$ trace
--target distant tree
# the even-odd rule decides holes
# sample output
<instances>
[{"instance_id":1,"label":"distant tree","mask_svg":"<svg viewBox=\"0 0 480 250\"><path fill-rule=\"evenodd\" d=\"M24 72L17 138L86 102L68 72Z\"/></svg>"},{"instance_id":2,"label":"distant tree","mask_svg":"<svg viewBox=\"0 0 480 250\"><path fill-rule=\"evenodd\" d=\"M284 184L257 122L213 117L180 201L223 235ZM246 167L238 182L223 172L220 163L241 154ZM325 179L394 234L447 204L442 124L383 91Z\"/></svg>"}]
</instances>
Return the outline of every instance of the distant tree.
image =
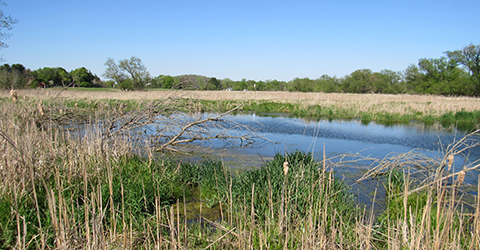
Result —
<instances>
[{"instance_id":1,"label":"distant tree","mask_svg":"<svg viewBox=\"0 0 480 250\"><path fill-rule=\"evenodd\" d=\"M134 89L143 89L145 85L145 81L149 76L150 75L146 68L138 57L133 56L129 59L126 59L119 61L119 68L122 69L128 73L132 82Z\"/></svg>"},{"instance_id":2,"label":"distant tree","mask_svg":"<svg viewBox=\"0 0 480 250\"><path fill-rule=\"evenodd\" d=\"M261 91L265 90L265 82L263 81L257 81L255 85L256 85L255 88L256 91Z\"/></svg>"},{"instance_id":3,"label":"distant tree","mask_svg":"<svg viewBox=\"0 0 480 250\"><path fill-rule=\"evenodd\" d=\"M257 82L253 80L249 80L245 82L246 84L246 89L250 91L254 91L256 86L256 84Z\"/></svg>"},{"instance_id":4,"label":"distant tree","mask_svg":"<svg viewBox=\"0 0 480 250\"><path fill-rule=\"evenodd\" d=\"M283 91L285 90L286 82L282 81L274 80L267 80L265 83L264 90L275 91Z\"/></svg>"},{"instance_id":5,"label":"distant tree","mask_svg":"<svg viewBox=\"0 0 480 250\"><path fill-rule=\"evenodd\" d=\"M399 71L397 72L390 70L385 70L387 69L380 71L384 79L388 84L388 86L389 86L387 90L382 93L386 93L397 94L407 93L408 89L407 88L406 81L404 81L404 78L403 71Z\"/></svg>"},{"instance_id":6,"label":"distant tree","mask_svg":"<svg viewBox=\"0 0 480 250\"><path fill-rule=\"evenodd\" d=\"M144 89L146 82L146 80L150 78L150 75L146 68L138 57L133 56L129 59L119 60L118 66L115 62L114 59L110 58L106 61L105 65L107 67L103 75L104 76L115 81L119 84L127 79L131 80L126 83L118 86L128 86L128 89Z\"/></svg>"},{"instance_id":7,"label":"distant tree","mask_svg":"<svg viewBox=\"0 0 480 250\"><path fill-rule=\"evenodd\" d=\"M38 69L32 72L32 74L37 82L45 84L45 86L49 87L50 86L63 86L66 82L70 81L69 75L68 72L64 69L60 67L53 68L49 67L43 67L45 68Z\"/></svg>"},{"instance_id":8,"label":"distant tree","mask_svg":"<svg viewBox=\"0 0 480 250\"><path fill-rule=\"evenodd\" d=\"M450 60L444 57L437 59L420 59L418 65L419 65L419 69L423 74L420 84L417 85L416 91L420 93L433 94L447 95L451 94L449 90L452 84L458 83L458 79L463 73L463 71L457 67L457 64L455 60L451 59Z\"/></svg>"},{"instance_id":9,"label":"distant tree","mask_svg":"<svg viewBox=\"0 0 480 250\"><path fill-rule=\"evenodd\" d=\"M242 81L235 81L235 83L233 85L233 90L239 91L247 89L247 85L246 81L248 80L244 79L240 80Z\"/></svg>"},{"instance_id":10,"label":"distant tree","mask_svg":"<svg viewBox=\"0 0 480 250\"><path fill-rule=\"evenodd\" d=\"M341 88L340 87L340 80L335 77L331 77L325 74L319 78L315 80L314 81L314 90L315 92L336 93L342 92Z\"/></svg>"},{"instance_id":11,"label":"distant tree","mask_svg":"<svg viewBox=\"0 0 480 250\"><path fill-rule=\"evenodd\" d=\"M475 82L476 88L476 95L480 95L480 45L475 45L471 44L463 48L462 50L450 51L445 52L449 58L462 65L468 69L473 78Z\"/></svg>"},{"instance_id":12,"label":"distant tree","mask_svg":"<svg viewBox=\"0 0 480 250\"><path fill-rule=\"evenodd\" d=\"M9 38L10 34L3 32L3 30L11 30L13 25L19 22L18 21L18 20L13 18L9 15L5 15L3 11L3 10L0 9L0 48L7 48L8 46L4 41L3 43L4 40ZM7 5L4 1L0 0L0 6L5 6Z\"/></svg>"},{"instance_id":13,"label":"distant tree","mask_svg":"<svg viewBox=\"0 0 480 250\"><path fill-rule=\"evenodd\" d=\"M25 67L21 64L12 64L11 69L12 72L17 72L22 73L27 71Z\"/></svg>"},{"instance_id":14,"label":"distant tree","mask_svg":"<svg viewBox=\"0 0 480 250\"><path fill-rule=\"evenodd\" d=\"M205 81L205 79L208 80L209 78L202 76L191 74L187 75L181 75L173 77L174 81L173 81L171 86L176 89L196 90L200 89L200 85L201 87Z\"/></svg>"},{"instance_id":15,"label":"distant tree","mask_svg":"<svg viewBox=\"0 0 480 250\"><path fill-rule=\"evenodd\" d=\"M73 70L69 73L72 79L72 80L76 86L85 87L92 87L93 85L93 81L95 80L95 76L88 70L84 67L83 67Z\"/></svg>"},{"instance_id":16,"label":"distant tree","mask_svg":"<svg viewBox=\"0 0 480 250\"><path fill-rule=\"evenodd\" d=\"M113 80L109 80L104 82L105 86L109 88L113 88L115 85L115 81Z\"/></svg>"},{"instance_id":17,"label":"distant tree","mask_svg":"<svg viewBox=\"0 0 480 250\"><path fill-rule=\"evenodd\" d=\"M124 80L119 83L118 82L118 87L123 90L134 90L133 84L133 80L129 78Z\"/></svg>"},{"instance_id":18,"label":"distant tree","mask_svg":"<svg viewBox=\"0 0 480 250\"><path fill-rule=\"evenodd\" d=\"M353 93L370 93L374 91L374 88L372 82L372 71L369 69L361 69L355 71L349 75L345 77L344 82L343 80L342 88L344 92Z\"/></svg>"},{"instance_id":19,"label":"distant tree","mask_svg":"<svg viewBox=\"0 0 480 250\"><path fill-rule=\"evenodd\" d=\"M14 64L10 66L9 64L5 64L0 66L0 88L3 89L8 89L12 87L17 88L21 88L25 87L29 80L30 74L30 70L28 70L21 64Z\"/></svg>"},{"instance_id":20,"label":"distant tree","mask_svg":"<svg viewBox=\"0 0 480 250\"><path fill-rule=\"evenodd\" d=\"M234 81L229 78L226 78L221 81L222 83L223 89L227 89L232 88L233 90Z\"/></svg>"},{"instance_id":21,"label":"distant tree","mask_svg":"<svg viewBox=\"0 0 480 250\"><path fill-rule=\"evenodd\" d=\"M175 82L175 78L171 76L167 75L161 78L161 87L166 89L170 89L174 86Z\"/></svg>"},{"instance_id":22,"label":"distant tree","mask_svg":"<svg viewBox=\"0 0 480 250\"><path fill-rule=\"evenodd\" d=\"M118 84L126 79L127 79L127 77L123 71L119 67L115 62L113 58L108 58L104 65L107 66L107 67L103 75L105 77L114 81Z\"/></svg>"},{"instance_id":23,"label":"distant tree","mask_svg":"<svg viewBox=\"0 0 480 250\"><path fill-rule=\"evenodd\" d=\"M419 67L414 64L410 64L404 72L403 75L407 90L407 93L413 94L416 93L420 93L418 92L417 91L417 87L421 82L424 75L424 74L421 73Z\"/></svg>"},{"instance_id":24,"label":"distant tree","mask_svg":"<svg viewBox=\"0 0 480 250\"><path fill-rule=\"evenodd\" d=\"M92 87L103 88L107 87L106 82L102 81L97 75L94 75L94 78L92 82Z\"/></svg>"},{"instance_id":25,"label":"distant tree","mask_svg":"<svg viewBox=\"0 0 480 250\"><path fill-rule=\"evenodd\" d=\"M207 90L220 90L221 88L221 81L214 77L211 77L208 82L207 86Z\"/></svg>"},{"instance_id":26,"label":"distant tree","mask_svg":"<svg viewBox=\"0 0 480 250\"><path fill-rule=\"evenodd\" d=\"M288 82L288 91L303 92L313 92L314 90L314 81L308 78L294 78L294 79Z\"/></svg>"}]
</instances>

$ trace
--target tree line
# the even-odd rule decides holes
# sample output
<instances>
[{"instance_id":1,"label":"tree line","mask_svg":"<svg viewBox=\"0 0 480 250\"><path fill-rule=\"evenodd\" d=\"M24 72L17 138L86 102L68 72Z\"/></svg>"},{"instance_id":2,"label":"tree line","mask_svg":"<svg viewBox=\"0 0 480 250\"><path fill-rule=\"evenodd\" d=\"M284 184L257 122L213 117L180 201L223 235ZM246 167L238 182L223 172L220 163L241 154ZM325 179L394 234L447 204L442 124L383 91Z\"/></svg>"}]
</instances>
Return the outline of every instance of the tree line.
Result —
<instances>
[{"instance_id":1,"label":"tree line","mask_svg":"<svg viewBox=\"0 0 480 250\"><path fill-rule=\"evenodd\" d=\"M13 86L17 88L30 87L76 86L81 87L112 87L124 90L139 90L153 88L197 90L269 91L288 91L338 93L427 94L465 96L480 96L480 45L471 44L459 50L445 52L445 56L438 58L421 58L417 64L411 64L405 70L397 72L385 69L379 72L374 72L369 69L359 69L343 77L330 76L325 74L316 79L304 78L298 78L288 81L269 80L259 81L243 79L239 81L235 81L228 78L220 79L198 75L182 75L178 76L162 75L152 77L140 58L133 56L128 59L116 61L110 57L105 64L106 68L103 75L108 81L103 81L84 67L73 70L69 72L62 68L54 68L46 67L32 71L19 64L10 65L6 64L0 67L0 87L5 89Z\"/></svg>"},{"instance_id":2,"label":"tree line","mask_svg":"<svg viewBox=\"0 0 480 250\"><path fill-rule=\"evenodd\" d=\"M0 66L0 88L7 89L12 87L17 89L22 88L53 87L61 86L66 87L106 87L104 82L100 78L84 67L78 68L69 72L60 67L45 67L33 71L25 68L22 64L5 64Z\"/></svg>"}]
</instances>

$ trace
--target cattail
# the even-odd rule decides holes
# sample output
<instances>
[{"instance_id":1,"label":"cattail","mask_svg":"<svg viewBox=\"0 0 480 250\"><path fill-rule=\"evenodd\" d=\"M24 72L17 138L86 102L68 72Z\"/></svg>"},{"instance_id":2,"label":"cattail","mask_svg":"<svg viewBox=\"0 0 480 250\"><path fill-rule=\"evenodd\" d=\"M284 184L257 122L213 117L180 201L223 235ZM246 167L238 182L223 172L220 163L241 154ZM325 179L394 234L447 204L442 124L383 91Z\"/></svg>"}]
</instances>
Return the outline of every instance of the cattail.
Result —
<instances>
[{"instance_id":1,"label":"cattail","mask_svg":"<svg viewBox=\"0 0 480 250\"><path fill-rule=\"evenodd\" d=\"M283 165L283 169L285 177L288 173L289 167L288 166L289 164L286 160Z\"/></svg>"},{"instance_id":2,"label":"cattail","mask_svg":"<svg viewBox=\"0 0 480 250\"><path fill-rule=\"evenodd\" d=\"M44 111L42 101L40 100L41 101L37 104L37 108L41 116L45 115L44 114Z\"/></svg>"},{"instance_id":3,"label":"cattail","mask_svg":"<svg viewBox=\"0 0 480 250\"><path fill-rule=\"evenodd\" d=\"M12 88L10 92L10 96L11 96L13 102L16 103L18 99L17 96L17 94L12 85Z\"/></svg>"},{"instance_id":4,"label":"cattail","mask_svg":"<svg viewBox=\"0 0 480 250\"><path fill-rule=\"evenodd\" d=\"M452 154L451 154L447 157L448 171L450 171L453 164L454 159L454 155Z\"/></svg>"},{"instance_id":5,"label":"cattail","mask_svg":"<svg viewBox=\"0 0 480 250\"><path fill-rule=\"evenodd\" d=\"M465 171L463 170L458 173L457 181L458 185L462 184L464 180L465 176Z\"/></svg>"}]
</instances>

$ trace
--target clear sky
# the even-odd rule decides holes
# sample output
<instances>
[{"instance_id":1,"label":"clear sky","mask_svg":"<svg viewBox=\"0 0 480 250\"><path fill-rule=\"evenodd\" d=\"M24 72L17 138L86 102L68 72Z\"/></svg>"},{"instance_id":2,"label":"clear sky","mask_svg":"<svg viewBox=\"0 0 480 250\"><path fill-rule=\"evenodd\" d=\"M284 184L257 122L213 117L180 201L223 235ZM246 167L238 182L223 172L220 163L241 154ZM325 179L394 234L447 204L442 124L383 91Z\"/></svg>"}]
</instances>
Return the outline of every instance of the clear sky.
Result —
<instances>
[{"instance_id":1,"label":"clear sky","mask_svg":"<svg viewBox=\"0 0 480 250\"><path fill-rule=\"evenodd\" d=\"M353 1L303 1L221 0L217 1L201 0L118 0L114 1L94 0L59 0L55 1L23 0L6 0L7 6L1 6L5 14L10 15L19 21L10 32L11 38L5 41L10 47L0 50L7 64L20 63L33 70L45 67L63 67L68 71L80 67L85 67L101 77L105 69L104 64L109 57L117 61L135 56L140 58L152 76L167 75L195 74L219 78L263 80L274 79L287 81L299 77L317 78L324 74L342 77L358 69L370 69L377 72L386 69L397 71L405 70L410 64L417 64L420 58L440 58L445 51L460 49L469 44L480 44L480 0L433 1L411 0Z\"/></svg>"}]
</instances>

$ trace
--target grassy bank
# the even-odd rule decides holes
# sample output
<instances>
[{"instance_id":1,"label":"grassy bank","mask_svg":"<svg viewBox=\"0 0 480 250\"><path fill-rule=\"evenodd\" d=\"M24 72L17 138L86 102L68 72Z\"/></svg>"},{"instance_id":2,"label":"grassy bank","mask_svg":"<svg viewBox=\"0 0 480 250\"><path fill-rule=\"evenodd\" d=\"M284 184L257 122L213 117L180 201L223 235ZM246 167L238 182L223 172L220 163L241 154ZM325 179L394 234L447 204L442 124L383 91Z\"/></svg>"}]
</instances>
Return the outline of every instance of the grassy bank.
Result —
<instances>
[{"instance_id":1,"label":"grassy bank","mask_svg":"<svg viewBox=\"0 0 480 250\"><path fill-rule=\"evenodd\" d=\"M373 108L368 111L364 111L357 106L343 105L335 105L327 106L296 103L298 104L267 101L202 101L205 110L225 110L238 105L242 105L242 110L260 113L286 113L297 117L315 120L322 119L360 119L362 123L367 124L372 121L381 124L387 125L401 123L408 123L414 120L430 124L434 122L441 122L444 127L454 126L467 131L474 129L476 125L480 123L480 110L467 111L463 110L457 111L449 111L442 113L432 110L424 112L414 110L403 109L399 112L395 103L387 104L392 108L381 107Z\"/></svg>"},{"instance_id":2,"label":"grassy bank","mask_svg":"<svg viewBox=\"0 0 480 250\"><path fill-rule=\"evenodd\" d=\"M118 102L126 102L130 108L136 107L137 102L146 102L171 98L177 98L187 101L202 100L201 105L197 106L198 110L224 111L238 105L243 105L243 110L270 113L286 113L296 116L311 119L358 119L365 123L372 121L384 124L407 123L413 120L422 121L428 124L435 122L441 122L444 127L456 126L465 131L472 130L480 121L480 98L466 97L453 97L422 95L355 94L317 93L277 92L202 91L164 91L157 90L124 92L111 89L104 91L77 88L64 91L60 89L18 90L20 97L32 97L50 99L55 96L59 98L64 98L73 103L78 102L91 102L95 100L114 100ZM9 92L3 91L0 96L7 98Z\"/></svg>"},{"instance_id":3,"label":"grassy bank","mask_svg":"<svg viewBox=\"0 0 480 250\"><path fill-rule=\"evenodd\" d=\"M462 174L479 166L477 162L461 171L441 170L447 163L447 156L454 153L452 148L440 162L432 159L427 164L417 158L408 159L402 156L379 161L369 178L382 178L388 194L387 205L379 216L357 204L348 186L334 176L335 164L325 159L317 163L307 152L292 152L287 155L276 155L274 159L255 170L236 173L219 162L183 163L154 157L153 148L145 147L138 150L139 145L125 134L105 134L104 129L105 119L114 119L119 115L143 108L144 102L135 101L67 100L30 97L15 103L6 98L0 99L0 150L1 154L0 173L0 249L17 249L114 249L118 248L153 249L361 249L378 248L401 249L475 249L480 243L480 215L478 194L470 205L461 196ZM406 172L409 166L426 166L424 182L418 182ZM183 100L182 104L185 109L204 108L196 100ZM75 125L80 120L85 130L81 133L65 125ZM169 112L162 106L156 106L163 112Z\"/></svg>"}]
</instances>

